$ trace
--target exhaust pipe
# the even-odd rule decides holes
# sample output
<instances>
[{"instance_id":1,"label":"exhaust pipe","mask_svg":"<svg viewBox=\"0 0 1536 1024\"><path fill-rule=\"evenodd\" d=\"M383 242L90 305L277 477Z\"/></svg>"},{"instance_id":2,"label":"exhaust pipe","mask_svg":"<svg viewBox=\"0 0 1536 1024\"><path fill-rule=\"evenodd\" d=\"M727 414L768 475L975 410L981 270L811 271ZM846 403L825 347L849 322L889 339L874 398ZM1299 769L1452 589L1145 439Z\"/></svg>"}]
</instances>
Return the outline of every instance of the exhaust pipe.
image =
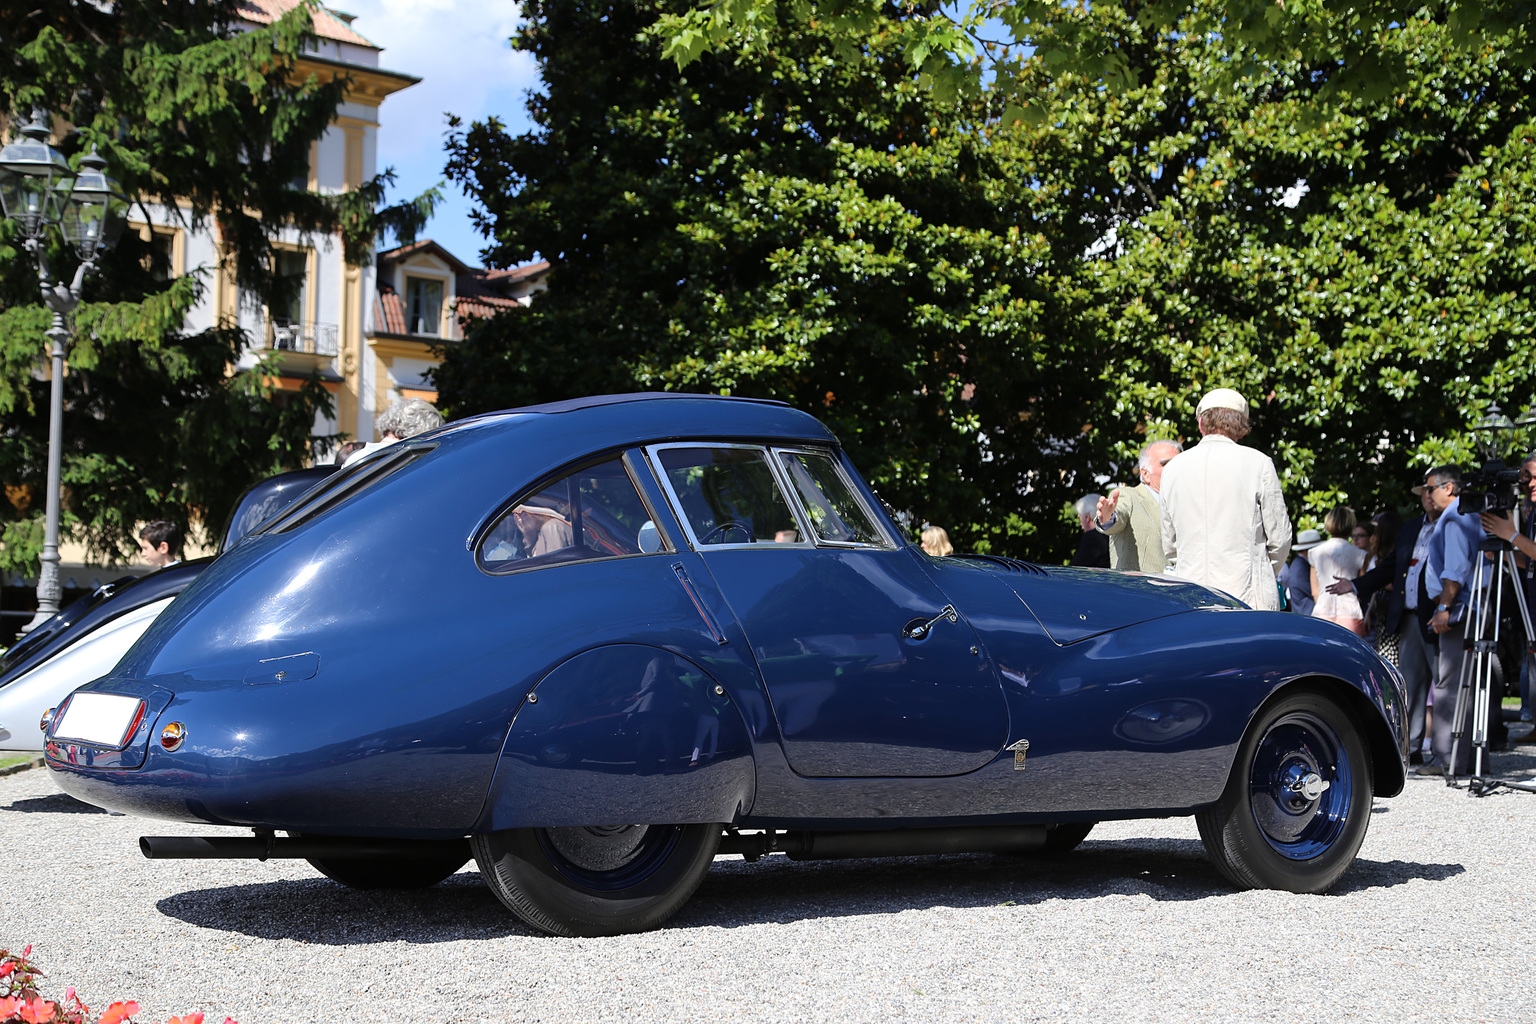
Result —
<instances>
[{"instance_id":1,"label":"exhaust pipe","mask_svg":"<svg viewBox=\"0 0 1536 1024\"><path fill-rule=\"evenodd\" d=\"M467 839L433 840L408 840L352 837L304 836L279 837L271 833L261 833L252 837L206 837L140 836L139 847L147 859L394 859L428 859L445 858L461 852L466 862L472 854Z\"/></svg>"},{"instance_id":2,"label":"exhaust pipe","mask_svg":"<svg viewBox=\"0 0 1536 1024\"><path fill-rule=\"evenodd\" d=\"M1052 825L1030 824L1026 825L816 832L806 831L726 832L720 841L719 854L740 854L752 862L769 853L783 853L793 860L821 860L987 852L1021 854L1041 849ZM467 839L430 840L313 836L277 836L271 832L248 837L205 837L143 836L138 843L146 859L435 859L462 854L466 862L472 854Z\"/></svg>"},{"instance_id":3,"label":"exhaust pipe","mask_svg":"<svg viewBox=\"0 0 1536 1024\"><path fill-rule=\"evenodd\" d=\"M720 854L740 854L752 862L769 853L783 852L792 860L819 860L987 852L1019 854L1033 852L1043 847L1052 825L1023 825L824 832L801 831L748 833L729 832L721 838Z\"/></svg>"}]
</instances>

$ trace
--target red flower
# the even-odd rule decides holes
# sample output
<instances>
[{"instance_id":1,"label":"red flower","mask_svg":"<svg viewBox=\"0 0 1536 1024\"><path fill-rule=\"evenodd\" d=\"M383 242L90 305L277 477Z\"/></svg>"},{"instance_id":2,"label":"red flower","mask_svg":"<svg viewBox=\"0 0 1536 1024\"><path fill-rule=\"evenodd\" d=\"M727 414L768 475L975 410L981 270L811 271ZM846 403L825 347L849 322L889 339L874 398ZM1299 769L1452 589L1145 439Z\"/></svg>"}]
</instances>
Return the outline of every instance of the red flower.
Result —
<instances>
[{"instance_id":1,"label":"red flower","mask_svg":"<svg viewBox=\"0 0 1536 1024\"><path fill-rule=\"evenodd\" d=\"M45 1024L53 1019L57 1007L55 1003L37 997L19 1007L17 1013L21 1020L29 1024Z\"/></svg>"},{"instance_id":2,"label":"red flower","mask_svg":"<svg viewBox=\"0 0 1536 1024\"><path fill-rule=\"evenodd\" d=\"M15 997L0 997L0 1019L8 1019L14 1015L18 1007L23 1005L24 1001Z\"/></svg>"},{"instance_id":3,"label":"red flower","mask_svg":"<svg viewBox=\"0 0 1536 1024\"><path fill-rule=\"evenodd\" d=\"M8 960L0 964L0 979L9 975L15 970L15 962Z\"/></svg>"},{"instance_id":4,"label":"red flower","mask_svg":"<svg viewBox=\"0 0 1536 1024\"><path fill-rule=\"evenodd\" d=\"M204 1014L200 1012L195 1012L186 1016L178 1017L171 1017L165 1024L203 1024L204 1018Z\"/></svg>"},{"instance_id":5,"label":"red flower","mask_svg":"<svg viewBox=\"0 0 1536 1024\"><path fill-rule=\"evenodd\" d=\"M97 1024L118 1024L136 1014L140 1011L140 1005L133 1001L124 1002L120 1001L111 1004L103 1014Z\"/></svg>"}]
</instances>

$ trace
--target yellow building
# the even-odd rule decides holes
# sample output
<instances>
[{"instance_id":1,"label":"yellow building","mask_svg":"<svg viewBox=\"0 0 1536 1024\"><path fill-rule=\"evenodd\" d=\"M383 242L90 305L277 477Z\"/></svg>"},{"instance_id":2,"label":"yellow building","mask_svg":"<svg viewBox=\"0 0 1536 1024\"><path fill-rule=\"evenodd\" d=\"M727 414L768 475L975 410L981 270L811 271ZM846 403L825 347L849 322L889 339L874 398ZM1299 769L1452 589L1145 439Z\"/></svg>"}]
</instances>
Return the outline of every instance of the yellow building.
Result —
<instances>
[{"instance_id":1,"label":"yellow building","mask_svg":"<svg viewBox=\"0 0 1536 1024\"><path fill-rule=\"evenodd\" d=\"M214 282L187 320L188 331L204 330L222 322L239 325L252 340L239 365L249 367L265 356L276 363L279 390L297 390L306 378L318 377L334 398L334 414L317 418L314 433L375 441L374 418L399 397L438 398L426 375L441 359L442 347L462 337L459 316L480 316L525 303L542 286L549 267L545 262L507 271L487 271L467 265L431 240L391 249L359 266L346 263L339 235L306 238L290 228L278 233L278 271L299 280L287 308L271 308L240 288L225 260L215 221L191 230L177 209L135 206L127 228L162 248L174 275L206 269ZM334 193L357 187L377 174L378 139L387 98L421 80L381 66L382 50L358 31L351 15L321 7L314 16L314 43L299 64L299 72L326 78L345 75L350 83L332 126L312 145L305 188ZM60 573L66 604L80 593L142 566L106 567L89 565L80 544L62 543ZM242 0L240 16L249 25L269 24L298 5L298 0ZM31 617L31 612L10 606L1 610L7 627ZM36 581L6 578L8 597ZM188 546L187 557L209 553Z\"/></svg>"}]
</instances>

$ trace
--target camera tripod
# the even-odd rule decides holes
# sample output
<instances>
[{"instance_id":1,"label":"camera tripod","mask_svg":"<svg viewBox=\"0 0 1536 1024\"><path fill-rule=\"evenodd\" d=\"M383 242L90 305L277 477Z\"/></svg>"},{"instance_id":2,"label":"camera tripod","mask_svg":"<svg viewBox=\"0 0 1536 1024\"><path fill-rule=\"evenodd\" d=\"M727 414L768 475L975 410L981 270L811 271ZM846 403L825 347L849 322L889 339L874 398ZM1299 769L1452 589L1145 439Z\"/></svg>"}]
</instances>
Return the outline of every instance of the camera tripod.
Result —
<instances>
[{"instance_id":1,"label":"camera tripod","mask_svg":"<svg viewBox=\"0 0 1536 1024\"><path fill-rule=\"evenodd\" d=\"M1466 779L1469 792L1479 797L1501 787L1536 793L1536 784L1494 780L1483 776L1489 745L1488 726L1491 713L1497 713L1502 694L1494 695L1494 665L1497 655L1503 607L1504 583L1508 581L1514 594L1524 632L1523 658L1531 679L1536 680L1536 639L1511 543L1491 536L1482 541L1469 596L1463 657L1453 720L1453 744L1446 776L1447 785L1458 786L1455 773L1464 740L1472 742L1474 758L1471 775Z\"/></svg>"}]
</instances>

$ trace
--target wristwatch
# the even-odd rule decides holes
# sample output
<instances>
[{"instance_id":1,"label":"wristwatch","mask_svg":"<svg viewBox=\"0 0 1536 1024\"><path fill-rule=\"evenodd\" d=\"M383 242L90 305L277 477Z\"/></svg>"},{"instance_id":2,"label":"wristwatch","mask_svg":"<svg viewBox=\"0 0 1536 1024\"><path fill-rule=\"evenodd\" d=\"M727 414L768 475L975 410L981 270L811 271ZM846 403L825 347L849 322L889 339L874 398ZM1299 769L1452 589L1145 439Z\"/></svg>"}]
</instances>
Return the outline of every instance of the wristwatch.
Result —
<instances>
[{"instance_id":1,"label":"wristwatch","mask_svg":"<svg viewBox=\"0 0 1536 1024\"><path fill-rule=\"evenodd\" d=\"M1445 604L1438 604L1436 607L1436 612L1447 612L1450 610L1449 605Z\"/></svg>"}]
</instances>

